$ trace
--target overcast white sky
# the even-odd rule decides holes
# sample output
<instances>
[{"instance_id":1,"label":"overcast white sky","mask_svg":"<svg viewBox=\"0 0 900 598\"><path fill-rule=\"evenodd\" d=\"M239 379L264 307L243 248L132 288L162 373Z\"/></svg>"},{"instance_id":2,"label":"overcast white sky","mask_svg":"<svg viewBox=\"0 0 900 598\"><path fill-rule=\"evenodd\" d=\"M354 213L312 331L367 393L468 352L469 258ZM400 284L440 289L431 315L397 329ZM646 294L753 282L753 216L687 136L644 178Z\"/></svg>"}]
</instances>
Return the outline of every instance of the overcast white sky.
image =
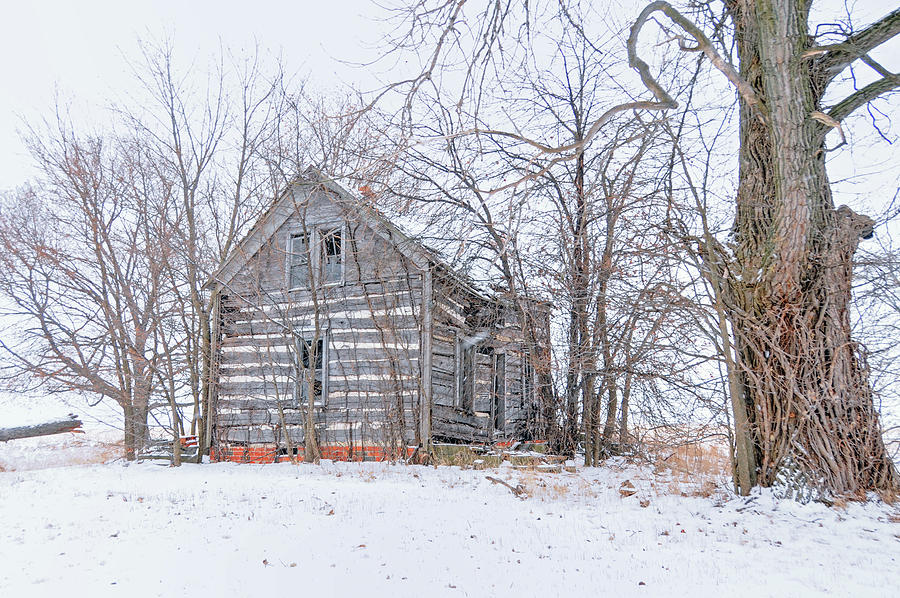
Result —
<instances>
[{"instance_id":1,"label":"overcast white sky","mask_svg":"<svg viewBox=\"0 0 900 598\"><path fill-rule=\"evenodd\" d=\"M73 116L82 117L89 108L103 108L112 101L126 97L134 82L124 57L137 58L137 38L156 39L172 35L178 55L183 59L194 57L202 64L216 52L220 43L235 50L248 49L258 42L263 50L282 55L288 71L308 74L320 88L347 82L368 90L377 84L372 70L345 65L339 60L362 61L374 58L387 24L379 20L385 13L371 0L311 0L238 2L234 0L11 0L4 3L0 29L0 145L0 189L17 186L32 174L17 131L24 117L32 122L51 111L57 90L62 100L74 102ZM853 166L836 165L831 174L837 179L858 174L861 167L895 182L897 169L884 162L889 154L852 157ZM893 0L861 0L852 2L856 23L863 24L880 16L896 4ZM644 0L610 0L611 9L622 15L637 14ZM815 5L831 18L842 13L843 0L822 0ZM870 144L862 143L846 149L844 153L863 153ZM900 53L900 43L895 43L887 53ZM872 136L871 127L864 126L859 134Z\"/></svg>"},{"instance_id":2,"label":"overcast white sky","mask_svg":"<svg viewBox=\"0 0 900 598\"><path fill-rule=\"evenodd\" d=\"M27 179L30 171L17 131L23 118L33 119L50 111L57 89L62 99L75 99L79 106L103 106L124 95L133 83L124 56L137 57L137 39L174 36L176 49L182 57L196 56L201 63L215 53L220 42L234 49L251 48L257 39L261 47L276 54L281 50L289 69L311 74L321 84L333 79L372 85L364 70L344 65L339 60L358 60L375 55L373 49L385 25L375 20L381 12L370 0L295 1L175 0L134 1L124 0L20 0L4 2L0 25L0 135L0 189L12 187Z\"/></svg>"}]
</instances>

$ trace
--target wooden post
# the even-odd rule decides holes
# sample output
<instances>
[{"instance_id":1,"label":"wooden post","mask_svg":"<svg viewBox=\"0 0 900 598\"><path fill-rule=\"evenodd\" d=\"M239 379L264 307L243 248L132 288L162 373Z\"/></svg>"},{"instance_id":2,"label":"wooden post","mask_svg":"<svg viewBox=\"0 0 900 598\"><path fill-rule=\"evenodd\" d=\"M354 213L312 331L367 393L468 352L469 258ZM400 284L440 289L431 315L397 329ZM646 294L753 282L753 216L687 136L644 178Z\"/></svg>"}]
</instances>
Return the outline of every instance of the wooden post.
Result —
<instances>
[{"instance_id":1,"label":"wooden post","mask_svg":"<svg viewBox=\"0 0 900 598\"><path fill-rule=\"evenodd\" d=\"M216 412L216 404L219 378L218 369L219 365L218 360L220 329L222 287L217 284L213 289L210 329L207 349L208 371L207 389L206 393L202 424L201 442L197 454L197 463L201 463L203 455L209 455L213 444L213 428L215 424Z\"/></svg>"},{"instance_id":2,"label":"wooden post","mask_svg":"<svg viewBox=\"0 0 900 598\"><path fill-rule=\"evenodd\" d=\"M433 276L430 263L424 271L423 281L422 312L423 316L421 349L422 395L420 405L420 435L422 447L426 454L430 454L432 449L431 416L432 401L433 397L432 388L433 333Z\"/></svg>"}]
</instances>

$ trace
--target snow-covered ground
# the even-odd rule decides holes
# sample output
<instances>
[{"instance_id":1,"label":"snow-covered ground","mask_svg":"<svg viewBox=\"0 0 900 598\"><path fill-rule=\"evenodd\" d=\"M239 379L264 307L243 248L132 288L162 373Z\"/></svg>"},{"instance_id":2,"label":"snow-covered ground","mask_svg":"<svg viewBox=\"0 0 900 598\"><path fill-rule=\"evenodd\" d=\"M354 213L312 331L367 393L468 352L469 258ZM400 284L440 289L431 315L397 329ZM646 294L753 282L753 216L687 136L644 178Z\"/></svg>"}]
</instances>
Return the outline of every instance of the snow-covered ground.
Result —
<instances>
[{"instance_id":1,"label":"snow-covered ground","mask_svg":"<svg viewBox=\"0 0 900 598\"><path fill-rule=\"evenodd\" d=\"M186 465L179 469L151 464L114 464L77 466L0 473L0 596L260 596L291 595L340 596L508 596L635 595L658 596L895 596L900 575L900 521L894 508L876 503L835 508L775 501L765 494L741 501L719 488L708 497L680 497L681 482L623 465L573 473L542 474L505 468L483 471L369 463L324 463L320 465ZM487 480L488 475L527 488L530 497L520 500L506 487ZM624 498L619 490L627 478L636 486L636 494Z\"/></svg>"},{"instance_id":2,"label":"snow-covered ground","mask_svg":"<svg viewBox=\"0 0 900 598\"><path fill-rule=\"evenodd\" d=\"M85 417L87 435L70 434L0 443L0 597L87 596L264 596L287 595L344 596L619 596L900 596L900 511L879 501L836 508L776 500L764 492L746 500L733 497L726 478L687 462L690 473L611 462L604 468L556 474L503 468L485 470L364 463L251 465L207 464L172 468L156 463L127 464L117 458L116 431L92 417ZM9 401L0 404L0 426L66 415ZM488 476L527 490L524 500Z\"/></svg>"}]
</instances>

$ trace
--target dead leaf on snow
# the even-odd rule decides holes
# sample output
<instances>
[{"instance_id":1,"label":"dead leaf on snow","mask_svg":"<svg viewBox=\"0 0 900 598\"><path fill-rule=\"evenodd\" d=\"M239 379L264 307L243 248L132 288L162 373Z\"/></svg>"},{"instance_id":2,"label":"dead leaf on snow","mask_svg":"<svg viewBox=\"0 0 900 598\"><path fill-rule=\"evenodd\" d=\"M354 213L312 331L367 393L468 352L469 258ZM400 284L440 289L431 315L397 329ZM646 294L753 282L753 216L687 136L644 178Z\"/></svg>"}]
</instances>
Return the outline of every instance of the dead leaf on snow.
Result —
<instances>
[{"instance_id":1,"label":"dead leaf on snow","mask_svg":"<svg viewBox=\"0 0 900 598\"><path fill-rule=\"evenodd\" d=\"M619 489L619 494L624 498L634 495L637 491L635 487L630 480L626 480L626 481L622 483Z\"/></svg>"}]
</instances>

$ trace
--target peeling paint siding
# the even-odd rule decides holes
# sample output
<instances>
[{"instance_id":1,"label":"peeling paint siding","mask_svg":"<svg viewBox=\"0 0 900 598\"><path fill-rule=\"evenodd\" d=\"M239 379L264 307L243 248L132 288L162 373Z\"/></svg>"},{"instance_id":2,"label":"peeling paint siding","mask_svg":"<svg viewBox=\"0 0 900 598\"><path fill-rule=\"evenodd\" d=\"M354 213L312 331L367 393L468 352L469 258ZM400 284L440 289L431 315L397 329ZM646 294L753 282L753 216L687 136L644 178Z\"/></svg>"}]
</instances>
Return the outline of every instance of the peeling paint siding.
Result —
<instances>
[{"instance_id":1,"label":"peeling paint siding","mask_svg":"<svg viewBox=\"0 0 900 598\"><path fill-rule=\"evenodd\" d=\"M329 345L336 350L373 349L407 349L412 347L413 343L385 342L367 342L333 341ZM286 342L278 345L269 345L264 348L254 345L230 346L224 346L222 349L224 353L257 353L264 357L268 356L271 349L275 347L279 347L288 351L292 348Z\"/></svg>"},{"instance_id":2,"label":"peeling paint siding","mask_svg":"<svg viewBox=\"0 0 900 598\"><path fill-rule=\"evenodd\" d=\"M258 298L251 295L236 300L243 304L238 306L247 313L262 312L266 314L276 313L280 314L290 311L314 308L312 300L304 300L284 298L280 301L269 301L258 305L253 302ZM351 288L360 293L351 295L335 295L319 301L319 308L326 308L330 305L343 303L364 302L370 301L377 304L387 299L395 299L399 296L398 291L405 291L404 287L392 292L370 293L365 293L358 289L361 285L357 284ZM405 281L405 279L395 278L391 282L397 283Z\"/></svg>"}]
</instances>

